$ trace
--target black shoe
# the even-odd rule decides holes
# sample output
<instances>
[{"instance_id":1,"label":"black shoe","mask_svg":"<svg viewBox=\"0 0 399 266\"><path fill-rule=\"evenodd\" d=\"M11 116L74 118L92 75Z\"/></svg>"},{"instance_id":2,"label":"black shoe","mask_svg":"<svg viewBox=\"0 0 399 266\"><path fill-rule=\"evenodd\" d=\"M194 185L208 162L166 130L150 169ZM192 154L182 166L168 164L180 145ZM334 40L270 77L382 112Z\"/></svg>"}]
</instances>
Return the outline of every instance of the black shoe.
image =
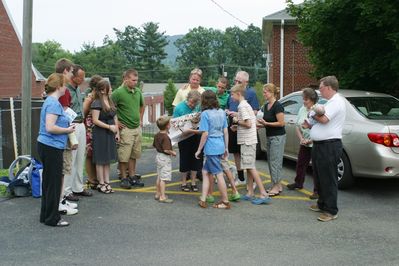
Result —
<instances>
[{"instance_id":1,"label":"black shoe","mask_svg":"<svg viewBox=\"0 0 399 266\"><path fill-rule=\"evenodd\" d=\"M297 183L290 183L292 184L287 184L287 187L289 190L302 189L302 187L299 187L295 184Z\"/></svg>"},{"instance_id":2,"label":"black shoe","mask_svg":"<svg viewBox=\"0 0 399 266\"><path fill-rule=\"evenodd\" d=\"M129 177L128 179L131 186L136 187L144 187L144 183L134 177Z\"/></svg>"},{"instance_id":3,"label":"black shoe","mask_svg":"<svg viewBox=\"0 0 399 266\"><path fill-rule=\"evenodd\" d=\"M135 174L134 177L136 180L140 180L141 179L141 175L139 174Z\"/></svg>"},{"instance_id":4,"label":"black shoe","mask_svg":"<svg viewBox=\"0 0 399 266\"><path fill-rule=\"evenodd\" d=\"M89 197L93 196L93 193L85 189L81 192L74 192L72 193L76 196L80 196Z\"/></svg>"},{"instance_id":5,"label":"black shoe","mask_svg":"<svg viewBox=\"0 0 399 266\"><path fill-rule=\"evenodd\" d=\"M126 189L131 189L131 186L129 180L127 178L123 178L120 183L120 187Z\"/></svg>"}]
</instances>

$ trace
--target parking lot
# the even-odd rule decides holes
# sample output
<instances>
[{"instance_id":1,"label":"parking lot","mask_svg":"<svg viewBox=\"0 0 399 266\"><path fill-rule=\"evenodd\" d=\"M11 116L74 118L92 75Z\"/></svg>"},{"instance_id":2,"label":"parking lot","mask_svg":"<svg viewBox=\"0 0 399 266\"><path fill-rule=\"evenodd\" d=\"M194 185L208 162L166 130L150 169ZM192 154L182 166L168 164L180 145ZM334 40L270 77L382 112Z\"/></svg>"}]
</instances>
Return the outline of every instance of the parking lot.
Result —
<instances>
[{"instance_id":1,"label":"parking lot","mask_svg":"<svg viewBox=\"0 0 399 266\"><path fill-rule=\"evenodd\" d=\"M173 181L168 186L168 195L176 201L172 204L162 204L153 199L155 189L156 167L154 162L155 152L151 149L145 151L138 165L139 172L144 176L145 188L122 191L115 182L116 193L108 195L97 193L91 198L82 198L79 203L79 215L64 218L72 224L65 228L53 228L39 224L40 199L29 198L0 199L0 240L0 265L207 265L398 265L399 232L398 228L399 180L360 180L353 189L339 192L339 219L327 223L317 222L317 214L307 208L313 202L308 199L312 186L311 178L307 178L304 191L285 191L268 205L256 206L248 202L233 203L232 210L202 209L197 206L199 193L181 192L177 164L178 158L174 159ZM285 160L283 173L285 184L293 180L296 164ZM266 161L258 160L257 167L267 187L270 181ZM113 179L118 178L113 170ZM245 189L241 186L240 190L243 194Z\"/></svg>"}]
</instances>

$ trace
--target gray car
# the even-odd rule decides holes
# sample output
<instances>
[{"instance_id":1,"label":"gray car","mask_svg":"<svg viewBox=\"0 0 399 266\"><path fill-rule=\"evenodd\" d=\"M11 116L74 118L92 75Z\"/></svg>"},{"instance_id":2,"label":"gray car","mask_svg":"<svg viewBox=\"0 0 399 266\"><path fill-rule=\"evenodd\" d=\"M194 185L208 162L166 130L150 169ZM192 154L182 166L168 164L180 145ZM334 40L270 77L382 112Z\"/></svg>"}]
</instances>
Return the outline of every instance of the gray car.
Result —
<instances>
[{"instance_id":1,"label":"gray car","mask_svg":"<svg viewBox=\"0 0 399 266\"><path fill-rule=\"evenodd\" d=\"M346 100L346 118L343 133L343 147L344 151L338 166L339 178L339 188L347 188L353 185L356 177L381 178L399 178L399 100L394 97L387 94L362 91L348 90L339 90L339 92ZM295 129L298 111L303 104L301 91L289 94L279 100L284 107L285 123L287 138L284 153L284 157L291 160L297 160L297 156L299 149L299 142L295 133ZM266 150L266 139L265 128L260 128L258 132L260 142L260 149L265 152ZM320 99L319 103L324 104L326 99Z\"/></svg>"}]
</instances>

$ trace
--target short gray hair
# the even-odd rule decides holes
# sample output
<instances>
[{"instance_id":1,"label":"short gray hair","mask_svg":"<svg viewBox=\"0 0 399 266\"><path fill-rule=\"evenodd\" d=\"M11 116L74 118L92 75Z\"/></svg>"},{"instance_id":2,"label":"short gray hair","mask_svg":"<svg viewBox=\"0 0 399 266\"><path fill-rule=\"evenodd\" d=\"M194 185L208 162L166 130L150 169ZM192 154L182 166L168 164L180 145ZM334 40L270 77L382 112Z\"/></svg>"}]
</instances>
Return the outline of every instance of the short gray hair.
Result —
<instances>
[{"instance_id":1,"label":"short gray hair","mask_svg":"<svg viewBox=\"0 0 399 266\"><path fill-rule=\"evenodd\" d=\"M243 79L248 82L249 80L249 74L245 71L239 71L236 73L236 77L238 76L242 78Z\"/></svg>"},{"instance_id":2,"label":"short gray hair","mask_svg":"<svg viewBox=\"0 0 399 266\"><path fill-rule=\"evenodd\" d=\"M324 86L330 86L333 90L338 91L339 87L339 84L337 78L334 76L327 76L320 79L320 83L323 83Z\"/></svg>"},{"instance_id":3,"label":"short gray hair","mask_svg":"<svg viewBox=\"0 0 399 266\"><path fill-rule=\"evenodd\" d=\"M188 94L187 96L187 100L192 99L196 101L197 102L199 102L201 98L201 94L196 90L191 90Z\"/></svg>"}]
</instances>

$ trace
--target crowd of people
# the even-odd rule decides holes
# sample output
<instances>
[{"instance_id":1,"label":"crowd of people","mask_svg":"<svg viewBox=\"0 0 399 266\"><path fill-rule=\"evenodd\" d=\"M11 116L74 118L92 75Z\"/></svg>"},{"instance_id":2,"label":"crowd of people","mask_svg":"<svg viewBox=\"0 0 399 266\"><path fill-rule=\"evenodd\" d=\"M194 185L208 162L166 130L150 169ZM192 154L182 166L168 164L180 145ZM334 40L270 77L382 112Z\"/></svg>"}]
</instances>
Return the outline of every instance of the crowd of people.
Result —
<instances>
[{"instance_id":1,"label":"crowd of people","mask_svg":"<svg viewBox=\"0 0 399 266\"><path fill-rule=\"evenodd\" d=\"M94 194L88 188L107 194L114 192L110 184L110 163L118 162L120 187L124 189L145 186L136 172L136 164L141 155L141 132L144 110L144 99L141 90L137 88L138 72L132 68L124 72L122 85L113 91L109 81L98 75L92 76L83 100L79 87L85 79L84 68L66 59L60 59L56 64L54 73L49 76L45 88L46 98L41 110L38 149L43 168L42 196L40 222L52 226L69 226L68 222L61 218L61 214L73 215L78 213L78 201L83 197L89 197ZM282 178L283 153L286 137L284 125L284 107L276 100L280 90L271 83L264 85L263 90L266 104L260 108L254 89L248 86L249 76L245 71L236 72L234 86L228 91L229 81L224 77L220 77L215 88L201 88L202 71L197 68L190 72L188 84L179 89L173 102L175 118L195 113L200 113L199 127L187 129L183 133L184 139L178 142L179 158L179 169L181 176L181 190L185 192L199 192L198 177L202 178L202 189L198 204L202 208L207 208L209 204L218 209L230 209L233 201L246 200L256 205L269 204L272 198L283 193ZM306 170L312 157L314 172L314 192L311 197L318 200L318 204L310 206L312 210L322 212L318 220L327 221L337 218L337 192L336 163L342 151L341 137L342 127L342 100L336 96L338 89L338 82L334 76L321 79L320 92L328 101L323 115L317 114L312 117L313 123L308 123L307 117L312 107L317 101L317 93L309 87L303 90L304 105L299 114L297 124L297 134L301 145L294 183L287 185L288 189L302 189ZM171 125L169 116L161 116L156 121L159 131L154 137L153 145L156 150L157 175L155 199L162 203L174 203L166 194L166 183L172 180L172 156L177 156L168 134ZM266 127L268 164L272 182L269 190L265 188L255 166L256 159L257 127ZM236 181L230 169L228 154L233 153L238 179L246 182L246 193L241 195L236 187ZM221 196L220 201L216 202L213 194L215 179ZM83 171L84 164L87 174L87 189L84 184ZM228 195L225 175L233 193ZM255 188L259 189L259 197L255 197ZM77 139L77 146L72 139Z\"/></svg>"}]
</instances>

